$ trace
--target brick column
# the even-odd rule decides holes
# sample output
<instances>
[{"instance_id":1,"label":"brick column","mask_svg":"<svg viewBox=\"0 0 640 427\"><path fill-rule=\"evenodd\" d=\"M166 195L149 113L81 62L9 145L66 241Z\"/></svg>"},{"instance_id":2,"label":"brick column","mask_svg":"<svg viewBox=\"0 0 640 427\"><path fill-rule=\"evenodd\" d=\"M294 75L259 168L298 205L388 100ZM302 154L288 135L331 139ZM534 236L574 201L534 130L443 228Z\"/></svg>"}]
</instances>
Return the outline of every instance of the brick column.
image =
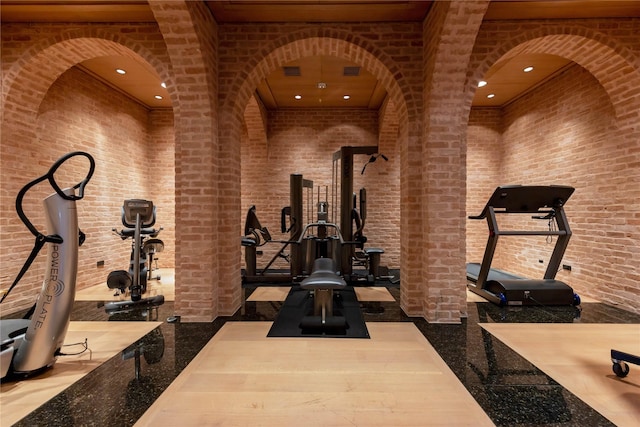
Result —
<instances>
[{"instance_id":1,"label":"brick column","mask_svg":"<svg viewBox=\"0 0 640 427\"><path fill-rule=\"evenodd\" d=\"M203 3L190 1L151 1L149 3L159 25L172 63L172 79L166 83L173 86L173 92L176 156L176 196L175 219L176 226L175 313L187 321L211 321L219 315L218 302L219 271L218 262L219 249L218 160L217 111L215 101L217 97L217 26Z\"/></svg>"},{"instance_id":2,"label":"brick column","mask_svg":"<svg viewBox=\"0 0 640 427\"><path fill-rule=\"evenodd\" d=\"M421 187L415 189L421 197L423 235L426 244L415 249L411 258L421 259L423 267L422 287L424 294L423 315L429 322L459 323L461 314L466 315L465 231L466 173L466 150L465 127L468 117L465 113L465 89L467 65L489 1L466 1L462 2L435 2L424 24L425 80L424 142L422 153L422 175Z\"/></svg>"}]
</instances>

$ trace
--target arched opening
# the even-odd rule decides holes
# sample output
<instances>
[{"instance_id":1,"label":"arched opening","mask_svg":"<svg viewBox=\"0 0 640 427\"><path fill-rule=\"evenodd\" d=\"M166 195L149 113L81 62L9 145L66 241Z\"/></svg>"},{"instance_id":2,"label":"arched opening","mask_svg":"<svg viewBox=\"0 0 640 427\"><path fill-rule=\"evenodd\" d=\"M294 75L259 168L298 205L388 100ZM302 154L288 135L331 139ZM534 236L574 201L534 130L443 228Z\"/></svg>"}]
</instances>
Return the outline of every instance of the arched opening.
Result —
<instances>
[{"instance_id":1,"label":"arched opening","mask_svg":"<svg viewBox=\"0 0 640 427\"><path fill-rule=\"evenodd\" d=\"M471 108L467 135L468 144L467 167L468 215L477 214L495 187L504 184L567 185L575 187L576 191L565 207L573 233L562 263L570 268L560 270L557 277L572 286L579 295L639 310L632 299L627 298L624 284L630 275L619 276L625 265L632 265L636 256L625 248L640 237L637 228L633 226L637 192L629 186L638 172L626 167L630 153L637 147L638 133L635 124L640 98L629 89L640 82L640 71L633 66L633 58L626 50L617 48L612 42L595 34L581 35L564 34L542 35L538 31L522 35L519 40L501 46L485 58L473 74L480 80L495 63L530 54L555 55L571 62L558 72L519 98L499 108ZM500 243L494 263L496 267L527 277L542 278L552 245L528 237ZM467 262L480 262L486 240L486 226L467 222ZM622 77L628 83L620 84Z\"/></svg>"},{"instance_id":2,"label":"arched opening","mask_svg":"<svg viewBox=\"0 0 640 427\"><path fill-rule=\"evenodd\" d=\"M362 166L369 158L355 159L354 188L367 187L370 223L369 236L383 235L377 239L373 238L375 245L385 248L386 242L391 242L389 260L397 264L391 266L399 269L400 237L400 177L401 165L400 152L408 134L409 111L415 111L415 106L409 101L411 90L402 79L392 74L393 62L383 55L377 56L367 51L367 47L331 37L311 37L302 33L296 41L290 37L251 66L246 76L237 79L233 98L226 99L223 115L232 112L234 122L245 122L232 133L243 141L242 156L242 199L234 220L243 225L247 208L257 203L261 222L271 230L279 232L279 216L281 208L289 204L289 173L301 173L322 188L330 187L332 175L332 154L342 146L375 145L391 160L367 168L367 174L361 174ZM377 78L385 87L389 95L386 106L378 110L324 111L325 119L318 118L317 112L290 109L279 111L268 111L254 99L253 94L260 81L274 70L297 58L316 55L338 57L360 65ZM387 206L384 212L375 212L375 204ZM294 127L278 127L286 121L297 123ZM263 256L265 265L272 254ZM230 139L222 145L233 145ZM256 160L256 155L263 156L261 161ZM243 259L239 249L237 259ZM247 143L256 143L247 149ZM390 212L388 206L395 210ZM381 133L384 124L385 132Z\"/></svg>"},{"instance_id":3,"label":"arched opening","mask_svg":"<svg viewBox=\"0 0 640 427\"><path fill-rule=\"evenodd\" d=\"M163 237L167 250L162 256L160 267L173 268L175 264L174 209L174 150L173 111L169 109L152 109L125 93L118 91L80 66L83 61L100 57L119 57L142 64L160 74L167 75L165 66L155 70L149 63L158 64L158 58L131 41L113 41L117 36L108 33L94 34L87 30L88 34L71 32L64 35L64 40L47 40L24 54L4 78L2 137L3 168L1 173L3 189L2 218L15 218L13 201L20 188L30 180L43 174L58 158L69 152L79 150L88 152L96 160L96 172L86 190L87 197L78 204L79 226L88 237L80 249L78 268L78 291L93 286L103 286L107 297L114 293L105 285L109 271L127 268L130 246L113 236L111 229L121 227L120 209L125 198L150 198L158 205L158 225L163 227ZM12 283L33 245L32 238L20 221L2 221L1 253L2 283ZM38 266L39 258L20 283L21 291L7 301L6 309L14 311L32 305L34 296L33 291L41 286ZM49 188L35 189L24 202L30 218L38 230L46 230L41 206L42 198L49 194Z\"/></svg>"}]
</instances>

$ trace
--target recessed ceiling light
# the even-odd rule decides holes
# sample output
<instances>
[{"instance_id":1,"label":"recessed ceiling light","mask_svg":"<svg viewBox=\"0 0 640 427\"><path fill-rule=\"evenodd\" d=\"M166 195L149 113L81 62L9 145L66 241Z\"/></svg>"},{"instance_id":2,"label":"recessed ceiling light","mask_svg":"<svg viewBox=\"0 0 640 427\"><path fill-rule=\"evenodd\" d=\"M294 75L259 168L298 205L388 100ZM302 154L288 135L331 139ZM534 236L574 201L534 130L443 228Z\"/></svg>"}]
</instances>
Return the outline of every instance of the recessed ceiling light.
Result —
<instances>
[{"instance_id":1,"label":"recessed ceiling light","mask_svg":"<svg viewBox=\"0 0 640 427\"><path fill-rule=\"evenodd\" d=\"M483 87L487 85L487 82L482 80L478 82L478 87Z\"/></svg>"},{"instance_id":2,"label":"recessed ceiling light","mask_svg":"<svg viewBox=\"0 0 640 427\"><path fill-rule=\"evenodd\" d=\"M163 82L159 85L162 85L160 86L166 89L166 84L167 83Z\"/></svg>"},{"instance_id":3,"label":"recessed ceiling light","mask_svg":"<svg viewBox=\"0 0 640 427\"><path fill-rule=\"evenodd\" d=\"M529 66L523 69L523 71L527 73L532 71L534 69L533 66Z\"/></svg>"},{"instance_id":4,"label":"recessed ceiling light","mask_svg":"<svg viewBox=\"0 0 640 427\"><path fill-rule=\"evenodd\" d=\"M349 100L350 98L350 96L348 95L344 95L343 98L345 100Z\"/></svg>"},{"instance_id":5,"label":"recessed ceiling light","mask_svg":"<svg viewBox=\"0 0 640 427\"><path fill-rule=\"evenodd\" d=\"M302 99L302 96L300 95L295 95L294 98L298 100Z\"/></svg>"},{"instance_id":6,"label":"recessed ceiling light","mask_svg":"<svg viewBox=\"0 0 640 427\"><path fill-rule=\"evenodd\" d=\"M126 74L126 71L122 69L119 68L115 70L117 73L122 75Z\"/></svg>"},{"instance_id":7,"label":"recessed ceiling light","mask_svg":"<svg viewBox=\"0 0 640 427\"><path fill-rule=\"evenodd\" d=\"M155 97L154 95L155 99L162 100L163 98L163 97L159 95L155 95Z\"/></svg>"},{"instance_id":8,"label":"recessed ceiling light","mask_svg":"<svg viewBox=\"0 0 640 427\"><path fill-rule=\"evenodd\" d=\"M495 97L495 94L492 93L492 94L487 95L487 98L491 99L491 98Z\"/></svg>"}]
</instances>

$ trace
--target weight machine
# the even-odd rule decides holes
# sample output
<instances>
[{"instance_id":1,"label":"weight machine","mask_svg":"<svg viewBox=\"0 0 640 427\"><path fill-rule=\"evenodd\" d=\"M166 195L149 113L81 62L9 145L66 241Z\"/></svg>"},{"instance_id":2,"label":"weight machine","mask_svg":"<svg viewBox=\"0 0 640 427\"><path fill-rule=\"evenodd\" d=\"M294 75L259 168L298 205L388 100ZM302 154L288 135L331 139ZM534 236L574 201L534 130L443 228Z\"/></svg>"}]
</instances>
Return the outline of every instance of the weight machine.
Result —
<instances>
[{"instance_id":1,"label":"weight machine","mask_svg":"<svg viewBox=\"0 0 640 427\"><path fill-rule=\"evenodd\" d=\"M246 269L243 275L243 282L281 282L298 281L312 273L314 261L318 257L329 257L333 259L337 269L348 283L361 279L353 270L354 265L364 266L367 270L366 281L372 283L379 278L391 278L387 276L381 276L380 259L385 250L378 248L363 248L367 240L363 233L367 212L366 189L361 189L359 193L359 211L355 209L358 199L353 190L354 155L367 155L371 157L361 170L363 174L367 165L374 162L380 157L387 161L387 157L379 153L377 146L365 146L357 147L345 146L333 154L332 167L331 201L329 202L329 189L325 188L325 200L320 200L321 189L318 188L316 207L315 211L317 218L310 218L314 201L314 183L299 174L290 174L290 205L281 210L281 233L289 233L288 240L280 241L273 240L268 229L261 224L257 217L255 206L250 207L247 213L244 232L241 243L245 250L245 259ZM257 268L258 248L272 242L281 243L282 247L262 270ZM271 266L278 257L286 259L289 263L289 274L269 272ZM332 218L339 218L339 224L331 223ZM287 216L291 225L286 227ZM310 234L311 230L315 230L318 234ZM288 247L290 251L288 255L284 252ZM326 235L328 229L334 231Z\"/></svg>"},{"instance_id":2,"label":"weight machine","mask_svg":"<svg viewBox=\"0 0 640 427\"><path fill-rule=\"evenodd\" d=\"M381 256L385 250L381 248L363 248L367 240L362 233L366 222L367 208L366 189L360 189L359 212L355 209L357 202L353 187L354 171L354 155L369 155L369 159L360 173L364 174L367 165L374 162L380 157L387 161L387 157L378 152L378 146L344 146L333 154L333 170L332 187L334 215L338 205L338 194L339 196L339 225L344 241L349 242L342 251L340 265L341 271L347 282L357 280L357 276L353 272L353 265L364 265L367 270L367 282L372 282L381 278L389 279L391 277L381 275L380 262ZM354 232L354 221L356 226Z\"/></svg>"}]
</instances>

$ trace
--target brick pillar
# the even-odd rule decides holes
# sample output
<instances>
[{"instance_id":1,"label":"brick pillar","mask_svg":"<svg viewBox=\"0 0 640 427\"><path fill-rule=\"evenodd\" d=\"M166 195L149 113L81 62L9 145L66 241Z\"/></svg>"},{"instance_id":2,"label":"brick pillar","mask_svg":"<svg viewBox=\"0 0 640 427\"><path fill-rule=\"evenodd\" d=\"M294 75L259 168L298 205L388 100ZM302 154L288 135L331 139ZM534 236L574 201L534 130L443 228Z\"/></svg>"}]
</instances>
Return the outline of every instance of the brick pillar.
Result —
<instances>
[{"instance_id":1,"label":"brick pillar","mask_svg":"<svg viewBox=\"0 0 640 427\"><path fill-rule=\"evenodd\" d=\"M428 242L428 236L424 232L424 226L423 203L421 195L423 186L421 172L421 157L422 135L419 123L413 123L409 126L399 126L399 139L407 142L400 145L401 177L401 232L400 239L401 287L401 307L407 315L421 317L423 316L422 302L424 297L424 266L422 262L422 254Z\"/></svg>"},{"instance_id":2,"label":"brick pillar","mask_svg":"<svg viewBox=\"0 0 640 427\"><path fill-rule=\"evenodd\" d=\"M419 246L411 257L422 261L423 271L422 289L424 294L423 316L430 322L459 323L461 315L466 315L465 231L466 175L466 149L465 128L467 120L464 95L467 66L479 28L489 1L466 1L462 2L435 2L424 24L425 74L424 111L424 137L422 155L422 189L415 189L421 196L422 217L421 222L426 246Z\"/></svg>"},{"instance_id":3,"label":"brick pillar","mask_svg":"<svg viewBox=\"0 0 640 427\"><path fill-rule=\"evenodd\" d=\"M240 251L241 253L240 238L242 231L238 218L241 208L241 186L240 163L241 153L240 146L242 123L240 114L228 114L231 112L226 110L220 113L220 123L225 124L220 129L220 141L219 160L220 166L218 174L219 192L217 211L218 218L219 248L218 258L219 266L219 315L231 315L241 306L242 299Z\"/></svg>"},{"instance_id":4,"label":"brick pillar","mask_svg":"<svg viewBox=\"0 0 640 427\"><path fill-rule=\"evenodd\" d=\"M219 232L218 197L218 158L217 115L215 101L217 97L217 26L203 3L190 1L151 1L149 3L161 30L172 64L172 79L166 83L174 87L173 95L176 155L176 175L175 179L176 195L175 218L176 226L175 313L185 321L210 321L218 317L218 276Z\"/></svg>"}]
</instances>

